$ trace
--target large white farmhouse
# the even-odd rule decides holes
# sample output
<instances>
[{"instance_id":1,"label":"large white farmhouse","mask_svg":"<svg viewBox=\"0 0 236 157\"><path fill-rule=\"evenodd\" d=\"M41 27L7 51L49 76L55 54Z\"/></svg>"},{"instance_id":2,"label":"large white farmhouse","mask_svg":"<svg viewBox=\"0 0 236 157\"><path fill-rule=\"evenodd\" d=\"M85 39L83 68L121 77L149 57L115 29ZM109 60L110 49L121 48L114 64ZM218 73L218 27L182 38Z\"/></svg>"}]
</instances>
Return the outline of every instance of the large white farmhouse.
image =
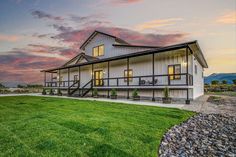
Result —
<instances>
[{"instance_id":1,"label":"large white farmhouse","mask_svg":"<svg viewBox=\"0 0 236 157\"><path fill-rule=\"evenodd\" d=\"M174 99L184 99L188 102L204 94L204 89L203 74L204 68L208 67L207 63L199 46L197 41L193 41L179 44L162 47L155 46L133 45L119 38L112 35L97 31L94 31L81 46L79 54L60 67L44 70L44 89L60 90L64 94L71 96L76 96L81 97L88 96L92 96L92 90L96 88L100 97L109 97L113 88L117 91L118 98L130 98L134 89L137 89L141 99L149 99L153 101L163 97L163 89L167 86L170 90L170 96Z\"/></svg>"}]
</instances>

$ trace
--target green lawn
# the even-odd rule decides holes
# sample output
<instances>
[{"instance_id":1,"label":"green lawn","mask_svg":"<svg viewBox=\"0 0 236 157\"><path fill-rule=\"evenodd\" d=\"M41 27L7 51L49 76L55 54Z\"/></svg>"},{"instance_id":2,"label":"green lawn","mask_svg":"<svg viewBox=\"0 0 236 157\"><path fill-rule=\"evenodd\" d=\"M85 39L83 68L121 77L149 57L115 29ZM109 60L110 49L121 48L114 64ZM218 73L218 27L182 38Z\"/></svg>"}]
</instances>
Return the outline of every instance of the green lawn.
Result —
<instances>
[{"instance_id":1,"label":"green lawn","mask_svg":"<svg viewBox=\"0 0 236 157\"><path fill-rule=\"evenodd\" d=\"M156 157L159 144L164 133L171 127L184 121L195 113L176 109L143 106L94 101L86 101L66 99L26 96L18 96L16 97L0 97L0 156L67 156L71 157L75 156L88 157L152 157Z\"/></svg>"},{"instance_id":2,"label":"green lawn","mask_svg":"<svg viewBox=\"0 0 236 157\"><path fill-rule=\"evenodd\" d=\"M236 97L236 92L231 91L227 91L225 92L208 92L205 94L212 95L218 95L231 96Z\"/></svg>"}]
</instances>

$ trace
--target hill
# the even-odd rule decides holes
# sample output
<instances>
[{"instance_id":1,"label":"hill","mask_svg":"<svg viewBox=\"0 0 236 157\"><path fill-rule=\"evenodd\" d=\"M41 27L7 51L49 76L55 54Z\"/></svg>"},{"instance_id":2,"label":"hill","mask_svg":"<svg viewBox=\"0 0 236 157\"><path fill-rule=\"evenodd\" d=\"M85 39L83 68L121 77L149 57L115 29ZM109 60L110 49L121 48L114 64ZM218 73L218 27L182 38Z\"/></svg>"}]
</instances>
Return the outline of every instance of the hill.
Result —
<instances>
[{"instance_id":1,"label":"hill","mask_svg":"<svg viewBox=\"0 0 236 157\"><path fill-rule=\"evenodd\" d=\"M232 80L236 79L236 73L214 73L206 77L204 77L204 83L210 84L212 82L210 81L216 80L220 81L220 82L224 80L226 80L228 84L233 84Z\"/></svg>"}]
</instances>

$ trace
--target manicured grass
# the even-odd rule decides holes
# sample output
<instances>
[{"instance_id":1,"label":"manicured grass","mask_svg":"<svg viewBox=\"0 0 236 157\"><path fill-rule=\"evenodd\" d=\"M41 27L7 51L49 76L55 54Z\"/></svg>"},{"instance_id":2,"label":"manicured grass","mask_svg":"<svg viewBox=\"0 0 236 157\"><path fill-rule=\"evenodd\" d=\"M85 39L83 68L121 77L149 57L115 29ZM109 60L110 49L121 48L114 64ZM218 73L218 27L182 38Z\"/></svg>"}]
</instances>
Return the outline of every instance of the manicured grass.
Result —
<instances>
[{"instance_id":1,"label":"manicured grass","mask_svg":"<svg viewBox=\"0 0 236 157\"><path fill-rule=\"evenodd\" d=\"M100 157L156 157L159 144L164 133L171 127L184 121L195 113L176 109L143 106L94 101L86 101L66 99L26 96L18 96L16 97L0 97L0 156L63 156Z\"/></svg>"}]
</instances>

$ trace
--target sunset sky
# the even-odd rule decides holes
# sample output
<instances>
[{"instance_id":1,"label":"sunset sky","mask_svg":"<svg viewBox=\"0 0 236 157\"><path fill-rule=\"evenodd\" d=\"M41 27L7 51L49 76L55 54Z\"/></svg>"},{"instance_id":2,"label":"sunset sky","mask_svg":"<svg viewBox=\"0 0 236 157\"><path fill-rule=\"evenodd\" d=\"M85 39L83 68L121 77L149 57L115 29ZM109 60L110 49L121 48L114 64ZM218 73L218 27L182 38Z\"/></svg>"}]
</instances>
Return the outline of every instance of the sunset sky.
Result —
<instances>
[{"instance_id":1,"label":"sunset sky","mask_svg":"<svg viewBox=\"0 0 236 157\"><path fill-rule=\"evenodd\" d=\"M167 0L163 1L159 0L61 0L1 0L0 5L0 82L40 83L43 78L40 70L49 68L59 66L77 54L80 45L95 29L118 36L132 44L153 45L162 46L194 40L198 40L209 66L205 71L206 76L212 73L225 73L236 72L236 0Z\"/></svg>"}]
</instances>

